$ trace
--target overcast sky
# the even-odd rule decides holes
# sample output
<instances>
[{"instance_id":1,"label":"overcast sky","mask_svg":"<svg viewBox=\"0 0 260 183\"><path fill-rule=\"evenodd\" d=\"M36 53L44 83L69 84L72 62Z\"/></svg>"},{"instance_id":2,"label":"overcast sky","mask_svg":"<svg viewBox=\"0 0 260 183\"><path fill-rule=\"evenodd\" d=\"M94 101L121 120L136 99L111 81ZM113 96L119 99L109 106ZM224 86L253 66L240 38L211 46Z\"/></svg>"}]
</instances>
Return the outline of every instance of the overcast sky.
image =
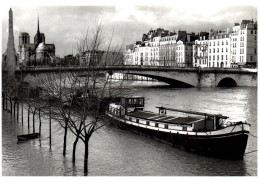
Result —
<instances>
[{"instance_id":1,"label":"overcast sky","mask_svg":"<svg viewBox=\"0 0 260 183\"><path fill-rule=\"evenodd\" d=\"M44 33L46 38L46 43L54 43L56 47L56 55L62 56L76 51L75 46L75 40L83 34L88 29L92 29L96 21L102 21L106 34L109 36L114 29L115 40L118 41L125 38L125 43L129 44L141 39L143 33L147 32L152 28L156 28L160 27L165 29L174 30L185 30L189 32L209 31L211 28L216 30L221 29L225 29L232 26L236 22L240 23L242 19L257 19L257 8L256 1L216 1L200 1L198 0L193 3L184 0L180 2L176 1L168 1L160 0L161 4L155 4L152 6L143 6L146 4L128 5L121 4L116 6L103 6L106 4L99 3L98 6L29 6L31 7L21 6L5 5L2 9L2 51L4 52L6 49L8 34L8 14L9 8L12 8L14 16L14 33L16 50L18 45L18 37L20 32L28 32L30 35L30 41L33 42L33 38L37 30L37 18L39 13L40 21L40 32Z\"/></svg>"}]
</instances>

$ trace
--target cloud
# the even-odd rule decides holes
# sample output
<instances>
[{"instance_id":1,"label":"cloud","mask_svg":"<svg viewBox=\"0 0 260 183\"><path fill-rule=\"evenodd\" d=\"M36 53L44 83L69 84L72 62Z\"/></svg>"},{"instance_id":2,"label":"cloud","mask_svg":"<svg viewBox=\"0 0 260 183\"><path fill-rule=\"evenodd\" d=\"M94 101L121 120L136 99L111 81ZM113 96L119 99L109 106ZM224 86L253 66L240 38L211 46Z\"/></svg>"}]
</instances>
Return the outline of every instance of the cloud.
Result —
<instances>
[{"instance_id":1,"label":"cloud","mask_svg":"<svg viewBox=\"0 0 260 183\"><path fill-rule=\"evenodd\" d=\"M156 29L160 27L176 31L180 29L191 32L208 31L212 28L216 30L233 26L233 23L242 21L242 19L257 19L257 10L256 6L225 6L225 4L214 5L208 4L204 6L200 5L193 6L185 3L180 3L162 6L128 6L124 5L120 6L35 6L27 7L23 6L12 7L14 14L14 33L16 49L18 45L18 37L21 30L30 33L31 42L33 42L33 38L37 30L37 18L39 13L40 19L40 31L45 33L46 43L55 43L57 55L63 55L65 51L71 51L75 45L75 39L81 36L84 32L93 28L97 21L102 21L107 37L114 31L114 36L115 40L121 40L125 39L125 43L129 44L141 39L143 33L147 33L152 28ZM8 28L8 15L9 7L2 10L2 52L6 49L8 35L6 31Z\"/></svg>"}]
</instances>

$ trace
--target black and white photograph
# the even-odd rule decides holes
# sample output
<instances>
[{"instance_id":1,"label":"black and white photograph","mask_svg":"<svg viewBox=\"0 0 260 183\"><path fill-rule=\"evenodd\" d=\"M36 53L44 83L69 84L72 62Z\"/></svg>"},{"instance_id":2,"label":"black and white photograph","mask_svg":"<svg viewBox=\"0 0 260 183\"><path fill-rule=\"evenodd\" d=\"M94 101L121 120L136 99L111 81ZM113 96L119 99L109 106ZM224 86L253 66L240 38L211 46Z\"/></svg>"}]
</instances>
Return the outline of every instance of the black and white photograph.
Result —
<instances>
[{"instance_id":1,"label":"black and white photograph","mask_svg":"<svg viewBox=\"0 0 260 183\"><path fill-rule=\"evenodd\" d=\"M258 109L257 105L258 65L258 6L256 0L240 1L208 1L204 0L188 1L152 1L144 0L131 2L127 1L41 1L37 2L24 0L20 1L1 2L2 27L1 88L2 93L1 104L1 179L8 183L8 177L19 183L25 177L59 177L63 176L80 177L80 181L87 181L89 177L124 177L144 177L151 182L151 178L156 177L156 181L174 181L181 182L185 180L196 182L216 181L221 181L218 177L226 178L230 182L242 182L241 177L250 177L252 182L258 180Z\"/></svg>"}]
</instances>

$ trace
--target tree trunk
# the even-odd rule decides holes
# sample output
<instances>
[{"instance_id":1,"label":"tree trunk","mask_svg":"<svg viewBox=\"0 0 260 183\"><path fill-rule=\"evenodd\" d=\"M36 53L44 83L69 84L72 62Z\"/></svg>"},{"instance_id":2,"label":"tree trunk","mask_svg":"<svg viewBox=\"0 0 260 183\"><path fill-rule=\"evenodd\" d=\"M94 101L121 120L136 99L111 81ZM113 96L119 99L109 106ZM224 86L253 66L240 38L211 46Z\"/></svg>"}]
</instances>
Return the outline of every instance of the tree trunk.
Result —
<instances>
[{"instance_id":1,"label":"tree trunk","mask_svg":"<svg viewBox=\"0 0 260 183\"><path fill-rule=\"evenodd\" d=\"M19 123L19 102L17 102L17 123Z\"/></svg>"},{"instance_id":2,"label":"tree trunk","mask_svg":"<svg viewBox=\"0 0 260 183\"><path fill-rule=\"evenodd\" d=\"M63 156L67 155L66 154L66 145L67 137L68 123L66 119L65 124L65 126L64 131L65 129L64 138L63 151Z\"/></svg>"},{"instance_id":3,"label":"tree trunk","mask_svg":"<svg viewBox=\"0 0 260 183\"><path fill-rule=\"evenodd\" d=\"M77 143L79 139L79 134L78 134L73 144L73 155L72 160L73 164L75 164L76 154L76 149Z\"/></svg>"},{"instance_id":4,"label":"tree trunk","mask_svg":"<svg viewBox=\"0 0 260 183\"><path fill-rule=\"evenodd\" d=\"M41 109L39 107L39 133L41 137L41 116L40 111Z\"/></svg>"},{"instance_id":5,"label":"tree trunk","mask_svg":"<svg viewBox=\"0 0 260 183\"><path fill-rule=\"evenodd\" d=\"M33 112L33 133L35 133L35 109Z\"/></svg>"},{"instance_id":6,"label":"tree trunk","mask_svg":"<svg viewBox=\"0 0 260 183\"><path fill-rule=\"evenodd\" d=\"M16 110L15 105L16 107L16 102L14 102L14 109L13 107L14 119L15 119L16 114Z\"/></svg>"},{"instance_id":7,"label":"tree trunk","mask_svg":"<svg viewBox=\"0 0 260 183\"><path fill-rule=\"evenodd\" d=\"M10 96L10 112L12 116L12 101Z\"/></svg>"},{"instance_id":8,"label":"tree trunk","mask_svg":"<svg viewBox=\"0 0 260 183\"><path fill-rule=\"evenodd\" d=\"M30 106L29 104L28 113L28 134L30 131Z\"/></svg>"},{"instance_id":9,"label":"tree trunk","mask_svg":"<svg viewBox=\"0 0 260 183\"><path fill-rule=\"evenodd\" d=\"M50 150L51 148L51 137L52 139L51 134L51 107L50 105L49 112L49 140Z\"/></svg>"},{"instance_id":10,"label":"tree trunk","mask_svg":"<svg viewBox=\"0 0 260 183\"><path fill-rule=\"evenodd\" d=\"M85 140L85 144L84 142L85 146L85 150L84 161L84 174L87 175L88 173L88 159L89 151L88 146L89 142L89 138L87 137Z\"/></svg>"},{"instance_id":11,"label":"tree trunk","mask_svg":"<svg viewBox=\"0 0 260 183\"><path fill-rule=\"evenodd\" d=\"M21 105L22 115L22 126L23 124L23 100L22 103L22 107Z\"/></svg>"},{"instance_id":12,"label":"tree trunk","mask_svg":"<svg viewBox=\"0 0 260 183\"><path fill-rule=\"evenodd\" d=\"M4 96L3 94L2 103L3 110L5 110L5 94Z\"/></svg>"}]
</instances>

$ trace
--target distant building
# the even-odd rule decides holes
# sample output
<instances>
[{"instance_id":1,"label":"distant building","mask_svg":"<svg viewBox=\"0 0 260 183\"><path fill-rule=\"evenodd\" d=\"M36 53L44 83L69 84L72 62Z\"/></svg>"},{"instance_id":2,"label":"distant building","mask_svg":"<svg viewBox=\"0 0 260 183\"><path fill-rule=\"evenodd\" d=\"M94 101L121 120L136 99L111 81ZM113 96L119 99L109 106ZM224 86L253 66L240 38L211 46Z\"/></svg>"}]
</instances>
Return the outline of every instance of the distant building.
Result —
<instances>
[{"instance_id":1,"label":"distant building","mask_svg":"<svg viewBox=\"0 0 260 183\"><path fill-rule=\"evenodd\" d=\"M197 66L204 67L209 67L208 58L208 53L209 37L209 33L205 32L201 32L200 34L199 32L199 39L195 40L195 44L193 46L193 67L199 67Z\"/></svg>"},{"instance_id":2,"label":"distant building","mask_svg":"<svg viewBox=\"0 0 260 183\"><path fill-rule=\"evenodd\" d=\"M192 46L193 46L196 39L198 39L198 35L195 35L195 33L187 34L186 31L182 33L184 34L179 34L176 45L176 59L175 57L176 62L176 66L183 67L192 67L193 50Z\"/></svg>"},{"instance_id":3,"label":"distant building","mask_svg":"<svg viewBox=\"0 0 260 183\"><path fill-rule=\"evenodd\" d=\"M44 33L40 33L39 22L39 17L38 19L38 27L37 32L34 37L34 42L30 44L30 35L26 32L21 32L19 36L19 43L18 48L19 58L19 62L23 64L24 65L47 65L52 63L55 58L55 45L53 44L46 44L45 41L45 37Z\"/></svg>"},{"instance_id":4,"label":"distant building","mask_svg":"<svg viewBox=\"0 0 260 183\"><path fill-rule=\"evenodd\" d=\"M195 40L198 36L193 33L189 34L185 31L178 31L178 33L172 32L168 30L165 30L161 28L157 28L156 30L150 30L147 34L143 34L142 41L138 41L134 44L131 44L131 50L128 44L124 53L125 55L125 64L128 65L132 64L133 65L141 65L164 66L186 66L192 64L192 45Z\"/></svg>"},{"instance_id":5,"label":"distant building","mask_svg":"<svg viewBox=\"0 0 260 183\"><path fill-rule=\"evenodd\" d=\"M124 54L124 65L136 65L133 63L134 59L134 44L129 44L131 45L126 45L126 48Z\"/></svg>"},{"instance_id":6,"label":"distant building","mask_svg":"<svg viewBox=\"0 0 260 183\"><path fill-rule=\"evenodd\" d=\"M111 51L93 50L89 50L82 53L79 58L79 64L82 66L102 66L117 65L121 65L125 64L123 62L124 58L123 57L123 53L119 52Z\"/></svg>"},{"instance_id":7,"label":"distant building","mask_svg":"<svg viewBox=\"0 0 260 183\"><path fill-rule=\"evenodd\" d=\"M231 62L232 66L240 65L251 64L255 65L257 62L257 23L252 20L242 20L241 24L235 23L230 34L231 44Z\"/></svg>"},{"instance_id":8,"label":"distant building","mask_svg":"<svg viewBox=\"0 0 260 183\"><path fill-rule=\"evenodd\" d=\"M140 65L163 66L192 67L232 67L240 65L256 65L257 61L257 22L249 20L242 20L241 25L236 23L231 32L227 29L226 31L221 30L217 31L212 30L208 32L202 32L197 35L194 33L188 33L185 31L178 31L178 33L172 32L159 28L155 30L150 30L147 34L143 34L142 41L137 41L135 44L127 45L124 53L125 57L125 65Z\"/></svg>"},{"instance_id":9,"label":"distant building","mask_svg":"<svg viewBox=\"0 0 260 183\"><path fill-rule=\"evenodd\" d=\"M208 67L230 67L230 42L229 33L226 31L210 31L209 39L208 54Z\"/></svg>"},{"instance_id":10,"label":"distant building","mask_svg":"<svg viewBox=\"0 0 260 183\"><path fill-rule=\"evenodd\" d=\"M209 38L200 36L200 39L195 41L195 45L193 45L193 66L196 67L200 66L201 67L236 67L241 65L247 65L256 66L257 62L257 22L249 20L242 20L241 25L236 22L234 26L230 32L227 28L227 31L219 30L221 31L215 31L211 30L209 33Z\"/></svg>"}]
</instances>

